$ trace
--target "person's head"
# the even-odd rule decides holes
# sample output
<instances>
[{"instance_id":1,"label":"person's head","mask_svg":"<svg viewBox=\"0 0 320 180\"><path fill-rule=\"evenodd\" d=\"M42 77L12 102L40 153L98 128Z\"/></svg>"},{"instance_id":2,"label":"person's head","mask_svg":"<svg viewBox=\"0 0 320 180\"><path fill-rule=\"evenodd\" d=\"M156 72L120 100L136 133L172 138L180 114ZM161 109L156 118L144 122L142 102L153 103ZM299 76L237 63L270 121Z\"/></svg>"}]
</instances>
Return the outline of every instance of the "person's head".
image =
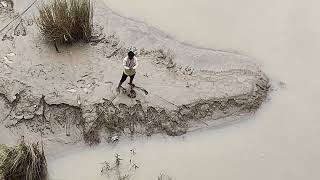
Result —
<instances>
[{"instance_id":1,"label":"person's head","mask_svg":"<svg viewBox=\"0 0 320 180\"><path fill-rule=\"evenodd\" d=\"M130 51L129 50L128 55L129 59L133 59L134 55L135 55L134 52Z\"/></svg>"}]
</instances>

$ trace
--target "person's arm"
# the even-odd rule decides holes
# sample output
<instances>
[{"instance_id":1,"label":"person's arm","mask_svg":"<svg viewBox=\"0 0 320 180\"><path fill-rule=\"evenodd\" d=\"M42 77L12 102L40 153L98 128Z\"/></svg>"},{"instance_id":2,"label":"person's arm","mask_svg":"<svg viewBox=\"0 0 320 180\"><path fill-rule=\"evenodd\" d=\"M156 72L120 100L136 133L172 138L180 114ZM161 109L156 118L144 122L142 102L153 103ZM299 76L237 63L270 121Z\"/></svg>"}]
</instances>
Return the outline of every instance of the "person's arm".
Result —
<instances>
[{"instance_id":1,"label":"person's arm","mask_svg":"<svg viewBox=\"0 0 320 180\"><path fill-rule=\"evenodd\" d=\"M138 65L138 61L136 57L134 57L135 67L134 65L133 69L136 69Z\"/></svg>"},{"instance_id":2,"label":"person's arm","mask_svg":"<svg viewBox=\"0 0 320 180\"><path fill-rule=\"evenodd\" d=\"M126 69L130 69L127 65L127 58L124 58L123 61L123 67Z\"/></svg>"}]
</instances>

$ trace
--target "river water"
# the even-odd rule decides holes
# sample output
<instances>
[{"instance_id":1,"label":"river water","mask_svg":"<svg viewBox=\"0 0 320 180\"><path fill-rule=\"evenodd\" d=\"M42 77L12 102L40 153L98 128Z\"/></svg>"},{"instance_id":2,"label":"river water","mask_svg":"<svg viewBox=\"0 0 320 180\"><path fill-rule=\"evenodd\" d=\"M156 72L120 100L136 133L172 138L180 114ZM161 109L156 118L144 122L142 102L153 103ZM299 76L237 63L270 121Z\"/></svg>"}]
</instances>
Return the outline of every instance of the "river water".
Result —
<instances>
[{"instance_id":1,"label":"river water","mask_svg":"<svg viewBox=\"0 0 320 180\"><path fill-rule=\"evenodd\" d=\"M117 152L124 158L128 158L130 149L136 148L135 161L139 167L132 179L143 180L157 179L159 173L164 172L170 175L175 180L215 179L224 180L299 180L303 179L314 180L320 179L319 169L320 165L320 118L319 114L320 90L319 70L320 64L319 53L320 43L319 2L310 0L303 1L297 0L270 0L266 1L244 0L149 0L105 0L106 5L123 15L144 21L164 31L182 41L189 42L200 46L226 50L235 50L255 58L262 68L272 80L274 88L269 99L254 117L229 126L195 132L179 138L163 137L143 138L135 141L125 140L116 145L74 150L61 156L49 157L49 169L52 179L79 180L109 179L104 176L100 176L101 162L114 160L114 156ZM286 85L281 87L277 83L281 81Z\"/></svg>"}]
</instances>

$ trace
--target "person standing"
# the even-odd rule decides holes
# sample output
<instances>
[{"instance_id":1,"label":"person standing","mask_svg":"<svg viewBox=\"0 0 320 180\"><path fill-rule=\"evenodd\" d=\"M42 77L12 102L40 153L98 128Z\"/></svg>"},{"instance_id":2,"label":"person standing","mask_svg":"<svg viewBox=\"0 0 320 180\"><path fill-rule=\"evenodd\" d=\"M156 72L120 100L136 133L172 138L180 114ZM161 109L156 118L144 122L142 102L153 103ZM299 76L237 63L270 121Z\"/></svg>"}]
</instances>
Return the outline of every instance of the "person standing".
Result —
<instances>
[{"instance_id":1,"label":"person standing","mask_svg":"<svg viewBox=\"0 0 320 180\"><path fill-rule=\"evenodd\" d=\"M125 82L128 76L130 77L130 81L129 84L133 86L134 86L133 81L134 78L136 73L136 69L138 65L138 62L133 51L129 51L128 54L128 56L123 59L123 64L124 70L118 86L117 89L118 93L120 90L121 85L122 87L123 82Z\"/></svg>"}]
</instances>

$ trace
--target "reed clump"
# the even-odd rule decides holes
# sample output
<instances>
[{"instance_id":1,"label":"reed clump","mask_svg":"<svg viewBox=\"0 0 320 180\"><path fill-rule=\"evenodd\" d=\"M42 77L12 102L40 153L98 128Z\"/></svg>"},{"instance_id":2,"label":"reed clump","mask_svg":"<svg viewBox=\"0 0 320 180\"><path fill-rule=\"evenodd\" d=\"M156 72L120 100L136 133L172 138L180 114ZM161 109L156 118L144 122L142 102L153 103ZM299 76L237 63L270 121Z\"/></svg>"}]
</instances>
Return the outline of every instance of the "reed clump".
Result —
<instances>
[{"instance_id":1,"label":"reed clump","mask_svg":"<svg viewBox=\"0 0 320 180\"><path fill-rule=\"evenodd\" d=\"M90 0L53 0L48 3L43 3L38 6L39 11L39 15L36 19L37 24L42 34L50 40L66 43L71 43L76 42L81 40L89 42L91 37L93 25L93 6Z\"/></svg>"},{"instance_id":2,"label":"reed clump","mask_svg":"<svg viewBox=\"0 0 320 180\"><path fill-rule=\"evenodd\" d=\"M47 165L46 160L43 149L39 147L38 143L27 144L22 140L18 145L14 146L10 146L0 145L0 179L9 180L48 180Z\"/></svg>"}]
</instances>

